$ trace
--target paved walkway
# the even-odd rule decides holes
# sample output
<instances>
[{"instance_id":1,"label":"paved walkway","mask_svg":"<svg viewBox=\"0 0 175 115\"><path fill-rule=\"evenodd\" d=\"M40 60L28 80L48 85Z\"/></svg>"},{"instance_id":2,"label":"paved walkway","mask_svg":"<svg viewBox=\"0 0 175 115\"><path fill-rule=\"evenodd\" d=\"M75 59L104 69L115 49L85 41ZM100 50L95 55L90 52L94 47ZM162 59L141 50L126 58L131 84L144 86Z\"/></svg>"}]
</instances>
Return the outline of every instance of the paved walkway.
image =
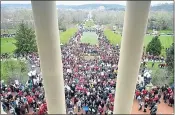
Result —
<instances>
[{"instance_id":1,"label":"paved walkway","mask_svg":"<svg viewBox=\"0 0 175 115\"><path fill-rule=\"evenodd\" d=\"M158 106L158 110L157 114L172 114L173 112L173 107L168 106L167 102L166 104L165 104L162 99L161 102ZM150 112L148 108L146 113L144 112L142 111L144 110L138 111L139 106L138 105L137 100L134 100L132 110L132 114L150 114Z\"/></svg>"},{"instance_id":2,"label":"paved walkway","mask_svg":"<svg viewBox=\"0 0 175 115\"><path fill-rule=\"evenodd\" d=\"M161 102L158 106L158 110L157 114L172 114L173 112L173 107L168 106L167 102L166 105L163 101L162 99ZM149 108L148 107L147 112L143 112L143 109L139 111L138 112L138 107L139 107L136 99L135 101L134 99L133 104L132 110L131 114L150 114ZM78 113L78 108L76 107L74 111L74 112L78 114L83 114L81 113L85 114L85 112L81 109L80 113L79 111ZM30 109L30 113L28 114L32 114L32 109Z\"/></svg>"},{"instance_id":3,"label":"paved walkway","mask_svg":"<svg viewBox=\"0 0 175 115\"><path fill-rule=\"evenodd\" d=\"M168 106L167 102L166 105L163 101L162 99L161 102L158 106L158 110L157 114L172 114L173 112L173 107ZM148 106L147 112L143 112L143 109L139 111L138 110L139 107L136 99L135 101L134 99L133 104L132 110L131 114L150 114L150 111ZM74 112L78 114L83 114L81 113L85 114L85 113L82 109L79 113L78 110L78 108L76 107Z\"/></svg>"}]
</instances>

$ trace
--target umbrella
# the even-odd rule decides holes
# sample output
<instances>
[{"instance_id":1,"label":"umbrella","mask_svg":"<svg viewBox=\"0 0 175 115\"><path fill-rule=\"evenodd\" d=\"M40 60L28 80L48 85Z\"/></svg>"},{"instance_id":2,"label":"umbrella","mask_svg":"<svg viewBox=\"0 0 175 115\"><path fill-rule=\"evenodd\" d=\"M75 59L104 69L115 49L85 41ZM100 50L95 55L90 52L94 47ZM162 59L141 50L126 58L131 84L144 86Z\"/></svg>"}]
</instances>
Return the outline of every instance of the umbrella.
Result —
<instances>
[{"instance_id":1,"label":"umbrella","mask_svg":"<svg viewBox=\"0 0 175 115\"><path fill-rule=\"evenodd\" d=\"M88 106L84 106L83 109L84 111L88 111L89 109L89 107Z\"/></svg>"}]
</instances>

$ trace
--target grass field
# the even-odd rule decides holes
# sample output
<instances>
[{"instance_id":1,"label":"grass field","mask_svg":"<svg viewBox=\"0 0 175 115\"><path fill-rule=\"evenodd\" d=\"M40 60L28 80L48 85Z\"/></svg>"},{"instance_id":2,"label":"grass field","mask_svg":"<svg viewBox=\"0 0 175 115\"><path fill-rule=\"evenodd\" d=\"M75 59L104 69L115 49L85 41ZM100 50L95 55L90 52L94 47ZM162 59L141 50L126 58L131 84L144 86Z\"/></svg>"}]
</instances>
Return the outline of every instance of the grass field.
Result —
<instances>
[{"instance_id":1,"label":"grass field","mask_svg":"<svg viewBox=\"0 0 175 115\"><path fill-rule=\"evenodd\" d=\"M114 44L114 45L122 43L121 42L121 35L116 34L112 31L108 29L107 28L104 32L105 36L109 39L110 43Z\"/></svg>"},{"instance_id":2,"label":"grass field","mask_svg":"<svg viewBox=\"0 0 175 115\"><path fill-rule=\"evenodd\" d=\"M15 43L15 39L13 38L1 38L1 53L12 53L16 48L14 44L12 43ZM68 42L71 37L75 34L76 31L77 33L77 29L75 28L72 28L68 29L64 32L60 32L60 40L62 44L64 44Z\"/></svg>"},{"instance_id":3,"label":"grass field","mask_svg":"<svg viewBox=\"0 0 175 115\"><path fill-rule=\"evenodd\" d=\"M64 32L60 33L60 42L63 44L67 43L73 35L77 32L77 28L72 28L68 29Z\"/></svg>"},{"instance_id":4,"label":"grass field","mask_svg":"<svg viewBox=\"0 0 175 115\"><path fill-rule=\"evenodd\" d=\"M91 33L93 32L84 32L82 37L81 40L82 43L89 43L93 45L98 44L98 41L97 36L95 32Z\"/></svg>"},{"instance_id":5,"label":"grass field","mask_svg":"<svg viewBox=\"0 0 175 115\"><path fill-rule=\"evenodd\" d=\"M88 27L94 26L94 24L93 20L90 20L85 22L85 26Z\"/></svg>"},{"instance_id":6,"label":"grass field","mask_svg":"<svg viewBox=\"0 0 175 115\"><path fill-rule=\"evenodd\" d=\"M107 37L111 43L115 45L118 44L120 45L121 43L121 38L122 40L121 35L116 34L112 31L108 29L107 28L104 32L104 33ZM173 42L173 37L171 36L159 36L159 38L162 44L162 49L163 47L161 55L162 54L164 57L166 54L165 49L170 47ZM152 40L153 36L149 35L146 35L144 39L144 46L147 46L150 41Z\"/></svg>"},{"instance_id":7,"label":"grass field","mask_svg":"<svg viewBox=\"0 0 175 115\"><path fill-rule=\"evenodd\" d=\"M15 46L13 43L15 43L15 39L13 38L1 38L1 53L9 53L14 51L16 47ZM118 44L120 45L121 41L121 35L116 34L112 31L108 29L107 28L104 32L107 37L110 41L111 43L115 45ZM60 32L60 40L62 44L64 44L68 42L69 40L74 34L77 30L76 28L72 28L68 29L64 32ZM166 56L165 49L170 47L170 46L173 42L173 37L171 36L160 36L159 38L162 44L163 49L162 50L162 55ZM95 33L87 33L89 32L85 33L84 34L82 38L82 41L83 43L98 44L98 42L97 37ZM144 45L147 46L147 45L151 40L154 37L150 35L146 35L145 39L144 40Z\"/></svg>"},{"instance_id":8,"label":"grass field","mask_svg":"<svg viewBox=\"0 0 175 115\"><path fill-rule=\"evenodd\" d=\"M14 38L1 38L1 53L9 53L13 52L16 48L17 47L13 44L16 42Z\"/></svg>"},{"instance_id":9,"label":"grass field","mask_svg":"<svg viewBox=\"0 0 175 115\"><path fill-rule=\"evenodd\" d=\"M147 68L152 71L152 75L155 75L156 71L160 69L158 66L161 62L155 62L153 68L152 65L153 62L147 62L146 65L147 63Z\"/></svg>"},{"instance_id":10,"label":"grass field","mask_svg":"<svg viewBox=\"0 0 175 115\"><path fill-rule=\"evenodd\" d=\"M149 69L156 70L160 68L157 66L163 62L155 62L153 68L152 65L153 62L147 62L147 66Z\"/></svg>"}]
</instances>

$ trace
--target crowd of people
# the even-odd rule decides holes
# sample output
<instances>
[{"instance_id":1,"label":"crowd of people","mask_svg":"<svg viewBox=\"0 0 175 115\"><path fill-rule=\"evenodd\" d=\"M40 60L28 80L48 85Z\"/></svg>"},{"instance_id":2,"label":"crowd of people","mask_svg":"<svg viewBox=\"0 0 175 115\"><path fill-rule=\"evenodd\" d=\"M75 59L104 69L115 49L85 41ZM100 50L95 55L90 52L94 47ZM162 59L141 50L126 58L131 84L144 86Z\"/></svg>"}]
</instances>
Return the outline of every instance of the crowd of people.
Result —
<instances>
[{"instance_id":1,"label":"crowd of people","mask_svg":"<svg viewBox=\"0 0 175 115\"><path fill-rule=\"evenodd\" d=\"M117 80L117 74L120 48L109 43L109 40L104 36L102 31L96 31L98 38L99 43L95 45L91 45L86 43L81 43L80 41L83 31L79 31L70 39L69 43L61 47L62 53L63 73L65 88L65 97L67 112L69 114L83 113L84 112L87 114L113 114L115 88ZM13 83L8 85L1 83L1 90L2 88L1 96L1 100L3 108L6 112L16 115L27 114L27 113L38 114L47 114L47 105L45 100L44 89L42 82L42 75L35 72L29 74L29 79L26 84L17 83ZM160 102L161 94L166 95L164 99L166 103L169 98L169 104L172 105L174 104L174 92L167 87L163 88L165 89L157 87L148 92L144 87L141 91L138 84L136 91L136 98L138 101L140 106L139 110L141 110L144 102L144 111L146 111L147 107L150 106L151 113L157 113L156 105ZM32 62L31 63L39 67L39 58L37 54L30 54L25 57ZM79 111L74 111L77 109Z\"/></svg>"},{"instance_id":2,"label":"crowd of people","mask_svg":"<svg viewBox=\"0 0 175 115\"><path fill-rule=\"evenodd\" d=\"M145 61L153 61L164 62L165 60L163 56L155 56L148 53L147 54L143 54L142 56L142 60Z\"/></svg>"},{"instance_id":3,"label":"crowd of people","mask_svg":"<svg viewBox=\"0 0 175 115\"><path fill-rule=\"evenodd\" d=\"M143 112L147 112L148 107L151 107L149 108L150 112L151 115L155 115L157 112L158 108L158 104L160 104L162 99L160 98L163 98L164 103L167 103L168 100L168 105L172 107L174 104L174 88L170 87L169 86L165 84L164 86L160 87L158 86L154 87L149 91L145 88L141 88L141 90L139 86L137 87L135 93L135 97L137 100L139 105L139 109L138 109L139 111L143 110Z\"/></svg>"},{"instance_id":4,"label":"crowd of people","mask_svg":"<svg viewBox=\"0 0 175 115\"><path fill-rule=\"evenodd\" d=\"M99 32L96 33L99 35L99 44L97 45L92 45L84 43L80 43L80 41L76 42L77 40L72 39L66 46L62 47L62 53L63 59L62 57L63 65L63 71L65 83L65 91L67 110L68 113L74 113L74 109L73 108L74 106L78 107L79 112L81 107L82 108L87 107L89 111L86 111L94 114L99 113L103 113L108 111L111 112L113 111L113 107L114 95L116 81L117 73L115 72L117 69L117 65L118 61L116 57L120 56L113 52L118 49L117 48L111 45L107 39ZM91 55L97 55L99 56L94 56L94 58L88 59L83 56L87 54ZM106 110L104 110L104 106L106 106ZM82 35L82 32L78 33Z\"/></svg>"}]
</instances>

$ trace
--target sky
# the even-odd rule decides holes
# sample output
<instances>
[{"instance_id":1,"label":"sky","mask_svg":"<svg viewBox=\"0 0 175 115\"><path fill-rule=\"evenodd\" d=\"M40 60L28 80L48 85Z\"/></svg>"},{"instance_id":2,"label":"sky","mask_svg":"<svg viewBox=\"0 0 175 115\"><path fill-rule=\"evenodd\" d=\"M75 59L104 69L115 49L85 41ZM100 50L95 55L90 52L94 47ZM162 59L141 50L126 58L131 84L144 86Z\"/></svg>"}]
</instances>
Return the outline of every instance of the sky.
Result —
<instances>
[{"instance_id":1,"label":"sky","mask_svg":"<svg viewBox=\"0 0 175 115\"><path fill-rule=\"evenodd\" d=\"M115 4L126 5L126 1L56 1L56 4L59 5L76 5L91 4ZM1 1L1 4L29 4L32 2L30 1ZM151 1L151 5L153 5L165 3L173 3L173 1Z\"/></svg>"}]
</instances>

